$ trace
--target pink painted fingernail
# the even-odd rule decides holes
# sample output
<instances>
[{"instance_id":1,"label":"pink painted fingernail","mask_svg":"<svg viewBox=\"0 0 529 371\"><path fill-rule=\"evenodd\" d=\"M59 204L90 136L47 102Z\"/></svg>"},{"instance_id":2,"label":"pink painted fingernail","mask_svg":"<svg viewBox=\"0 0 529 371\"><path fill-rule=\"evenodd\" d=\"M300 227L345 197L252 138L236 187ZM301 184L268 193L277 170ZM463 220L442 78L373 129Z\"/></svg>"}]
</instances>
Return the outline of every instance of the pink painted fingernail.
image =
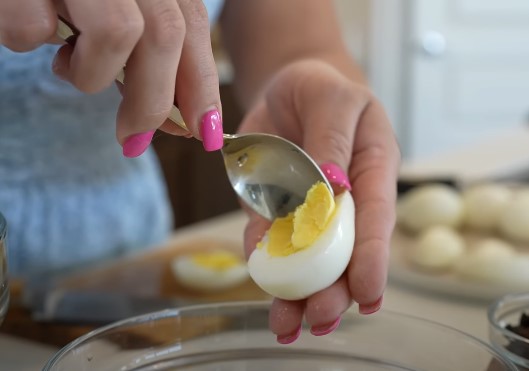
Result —
<instances>
[{"instance_id":1,"label":"pink painted fingernail","mask_svg":"<svg viewBox=\"0 0 529 371\"><path fill-rule=\"evenodd\" d=\"M329 334L335 330L339 325L341 321L341 317L338 317L335 321L330 324L318 326L313 326L310 331L312 335L317 336L323 336Z\"/></svg>"},{"instance_id":2,"label":"pink painted fingernail","mask_svg":"<svg viewBox=\"0 0 529 371\"><path fill-rule=\"evenodd\" d=\"M372 314L378 311L381 307L383 299L382 295L379 299L377 299L374 303L366 305L359 305L359 313L362 314L367 315Z\"/></svg>"},{"instance_id":3,"label":"pink painted fingernail","mask_svg":"<svg viewBox=\"0 0 529 371\"><path fill-rule=\"evenodd\" d=\"M321 169L325 176L329 181L330 183L344 188L350 191L351 189L351 185L349 181L348 177L339 166L333 163L327 163L320 166Z\"/></svg>"},{"instance_id":4,"label":"pink painted fingernail","mask_svg":"<svg viewBox=\"0 0 529 371\"><path fill-rule=\"evenodd\" d=\"M144 133L134 134L128 137L125 141L123 145L123 155L130 158L137 157L144 153L150 144L152 140L155 131L151 130Z\"/></svg>"},{"instance_id":5,"label":"pink painted fingernail","mask_svg":"<svg viewBox=\"0 0 529 371\"><path fill-rule=\"evenodd\" d=\"M219 111L216 109L209 111L202 117L200 128L200 134L202 138L204 149L209 152L218 150L223 147L223 131L222 120Z\"/></svg>"},{"instance_id":6,"label":"pink painted fingernail","mask_svg":"<svg viewBox=\"0 0 529 371\"><path fill-rule=\"evenodd\" d=\"M290 344L297 340L299 338L302 329L300 325L294 332L288 335L278 335L277 338L277 342L284 345Z\"/></svg>"}]
</instances>

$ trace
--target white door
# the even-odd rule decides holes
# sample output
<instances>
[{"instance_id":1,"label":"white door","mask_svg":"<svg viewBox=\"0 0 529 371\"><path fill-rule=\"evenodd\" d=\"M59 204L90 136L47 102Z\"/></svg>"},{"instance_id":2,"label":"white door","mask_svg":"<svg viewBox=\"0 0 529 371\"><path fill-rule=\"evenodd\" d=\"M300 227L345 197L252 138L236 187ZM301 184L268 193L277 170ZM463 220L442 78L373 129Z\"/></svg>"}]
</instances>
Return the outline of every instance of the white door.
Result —
<instances>
[{"instance_id":1,"label":"white door","mask_svg":"<svg viewBox=\"0 0 529 371\"><path fill-rule=\"evenodd\" d=\"M404 7L401 14L401 66L400 91L399 136L405 156L409 158L432 154L464 145L491 135L509 125L518 125L529 118L529 0L410 0L400 2Z\"/></svg>"}]
</instances>

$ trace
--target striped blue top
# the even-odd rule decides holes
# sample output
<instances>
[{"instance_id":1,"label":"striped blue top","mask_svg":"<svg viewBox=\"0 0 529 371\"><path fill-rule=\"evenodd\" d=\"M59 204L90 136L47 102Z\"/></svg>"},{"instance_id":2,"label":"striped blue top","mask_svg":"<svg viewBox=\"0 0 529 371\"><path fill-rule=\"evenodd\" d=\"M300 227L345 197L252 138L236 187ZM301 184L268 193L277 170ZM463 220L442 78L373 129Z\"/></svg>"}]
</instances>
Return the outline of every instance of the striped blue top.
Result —
<instances>
[{"instance_id":1,"label":"striped blue top","mask_svg":"<svg viewBox=\"0 0 529 371\"><path fill-rule=\"evenodd\" d=\"M160 243L167 237L172 225L170 205L155 154L150 150L140 157L133 159L124 158L115 137L115 119L120 97L115 87L94 95L85 95L52 75L50 64L58 47L47 45L29 53L14 53L0 46L0 210L6 217L8 224L8 258L12 276L25 276L42 270L57 269L73 265L97 261ZM204 1L208 8L210 21L216 19L222 4L221 0Z\"/></svg>"}]
</instances>

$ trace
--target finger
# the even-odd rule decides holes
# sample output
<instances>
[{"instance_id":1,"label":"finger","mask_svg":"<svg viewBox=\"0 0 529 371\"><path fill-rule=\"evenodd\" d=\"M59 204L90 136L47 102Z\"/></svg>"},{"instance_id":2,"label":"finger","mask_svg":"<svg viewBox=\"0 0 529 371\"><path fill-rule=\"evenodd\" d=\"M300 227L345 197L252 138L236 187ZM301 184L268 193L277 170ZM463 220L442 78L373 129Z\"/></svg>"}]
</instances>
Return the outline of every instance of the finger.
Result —
<instances>
[{"instance_id":1,"label":"finger","mask_svg":"<svg viewBox=\"0 0 529 371\"><path fill-rule=\"evenodd\" d=\"M276 125L274 125L272 117L265 101L261 99L244 118L238 128L237 132L242 134L247 133L265 132L269 134L280 135L280 133Z\"/></svg>"},{"instance_id":2,"label":"finger","mask_svg":"<svg viewBox=\"0 0 529 371\"><path fill-rule=\"evenodd\" d=\"M0 43L10 49L17 52L23 52L31 50L46 42L53 37L57 26L57 14L51 1L47 0L2 0L0 3Z\"/></svg>"},{"instance_id":3,"label":"finger","mask_svg":"<svg viewBox=\"0 0 529 371\"><path fill-rule=\"evenodd\" d=\"M347 310L351 304L352 299L349 290L346 278L343 276L329 287L315 294L308 298L305 310L305 316L307 321L311 326L311 332L313 335L320 336L328 334L337 328L341 319L341 314Z\"/></svg>"},{"instance_id":4,"label":"finger","mask_svg":"<svg viewBox=\"0 0 529 371\"><path fill-rule=\"evenodd\" d=\"M319 74L304 80L295 92L294 98L299 116L299 121L304 123L304 127L311 129L303 132L303 147L307 152L319 164L333 163L345 171L349 168L355 132L357 123L369 99L369 93L362 87L354 85L331 66L325 65L318 68L328 70L328 74ZM312 68L308 64L305 68ZM304 76L311 76L309 73Z\"/></svg>"},{"instance_id":5,"label":"finger","mask_svg":"<svg viewBox=\"0 0 529 371\"><path fill-rule=\"evenodd\" d=\"M356 235L355 246L348 272L348 282L352 297L360 306L360 311L365 313L376 311L380 305L381 298L386 284L390 240L395 221L396 179L400 160L399 150L389 122L382 107L377 101L373 101L367 108L360 121L356 135L355 146L350 169L350 176L352 183L352 192L356 208Z\"/></svg>"},{"instance_id":6,"label":"finger","mask_svg":"<svg viewBox=\"0 0 529 371\"><path fill-rule=\"evenodd\" d=\"M175 0L138 0L137 3L143 15L145 24L144 32L127 62L125 82L123 86L123 99L118 112L117 123L117 138L120 143L124 143L125 139L132 135L136 135L158 129L168 117L174 100L176 78L185 32L185 20ZM127 148L123 147L126 153Z\"/></svg>"},{"instance_id":7,"label":"finger","mask_svg":"<svg viewBox=\"0 0 529 371\"><path fill-rule=\"evenodd\" d=\"M207 12L202 1L194 0L180 0L179 4L186 21L187 31L185 36L182 54L180 62L176 84L176 99L183 118L191 133L197 138L202 140L205 151L214 151L223 147L222 112L220 98L218 74L211 47L210 30Z\"/></svg>"},{"instance_id":8,"label":"finger","mask_svg":"<svg viewBox=\"0 0 529 371\"><path fill-rule=\"evenodd\" d=\"M269 315L269 322L271 331L277 335L277 341L282 344L287 344L291 343L297 339L301 332L301 325L303 317L305 302L304 300L296 301L288 301L275 298L271 305Z\"/></svg>"},{"instance_id":9,"label":"finger","mask_svg":"<svg viewBox=\"0 0 529 371\"><path fill-rule=\"evenodd\" d=\"M75 48L68 53L63 53L56 58L54 72L61 77L69 81L83 92L92 93L99 91L111 85L126 62L132 50L142 34L144 25L142 15L134 0L116 0L112 1L100 0L65 0L66 6L75 26L81 32L76 42Z\"/></svg>"}]
</instances>

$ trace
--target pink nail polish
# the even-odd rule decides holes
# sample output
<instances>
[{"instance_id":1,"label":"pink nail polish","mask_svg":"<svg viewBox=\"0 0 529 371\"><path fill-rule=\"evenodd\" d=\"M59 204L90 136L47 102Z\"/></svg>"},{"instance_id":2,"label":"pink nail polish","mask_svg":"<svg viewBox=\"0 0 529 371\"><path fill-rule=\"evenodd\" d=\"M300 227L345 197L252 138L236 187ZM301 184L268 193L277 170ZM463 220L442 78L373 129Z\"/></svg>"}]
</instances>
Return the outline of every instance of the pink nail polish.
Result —
<instances>
[{"instance_id":1,"label":"pink nail polish","mask_svg":"<svg viewBox=\"0 0 529 371\"><path fill-rule=\"evenodd\" d=\"M359 305L359 313L362 314L367 315L372 314L378 311L381 307L383 299L382 295L379 299L377 299L374 303L366 305Z\"/></svg>"},{"instance_id":2,"label":"pink nail polish","mask_svg":"<svg viewBox=\"0 0 529 371\"><path fill-rule=\"evenodd\" d=\"M223 131L222 120L219 112L217 109L206 112L202 118L200 129L200 134L202 138L204 149L209 152L218 150L223 147Z\"/></svg>"},{"instance_id":3,"label":"pink nail polish","mask_svg":"<svg viewBox=\"0 0 529 371\"><path fill-rule=\"evenodd\" d=\"M325 325L319 326L313 326L310 331L312 335L317 336L323 336L329 334L335 330L339 325L341 321L341 317L338 317L333 323Z\"/></svg>"},{"instance_id":4,"label":"pink nail polish","mask_svg":"<svg viewBox=\"0 0 529 371\"><path fill-rule=\"evenodd\" d=\"M302 329L300 324L300 326L291 334L287 335L278 335L277 338L277 342L284 345L290 344L297 340L299 338Z\"/></svg>"},{"instance_id":5,"label":"pink nail polish","mask_svg":"<svg viewBox=\"0 0 529 371\"><path fill-rule=\"evenodd\" d=\"M347 189L349 192L351 189L351 185L349 181L348 177L339 166L333 163L327 163L320 166L322 171L331 184Z\"/></svg>"},{"instance_id":6,"label":"pink nail polish","mask_svg":"<svg viewBox=\"0 0 529 371\"><path fill-rule=\"evenodd\" d=\"M137 157L144 153L150 144L152 140L155 131L153 130L144 133L134 134L128 137L125 141L123 145L123 155L130 158Z\"/></svg>"}]
</instances>

